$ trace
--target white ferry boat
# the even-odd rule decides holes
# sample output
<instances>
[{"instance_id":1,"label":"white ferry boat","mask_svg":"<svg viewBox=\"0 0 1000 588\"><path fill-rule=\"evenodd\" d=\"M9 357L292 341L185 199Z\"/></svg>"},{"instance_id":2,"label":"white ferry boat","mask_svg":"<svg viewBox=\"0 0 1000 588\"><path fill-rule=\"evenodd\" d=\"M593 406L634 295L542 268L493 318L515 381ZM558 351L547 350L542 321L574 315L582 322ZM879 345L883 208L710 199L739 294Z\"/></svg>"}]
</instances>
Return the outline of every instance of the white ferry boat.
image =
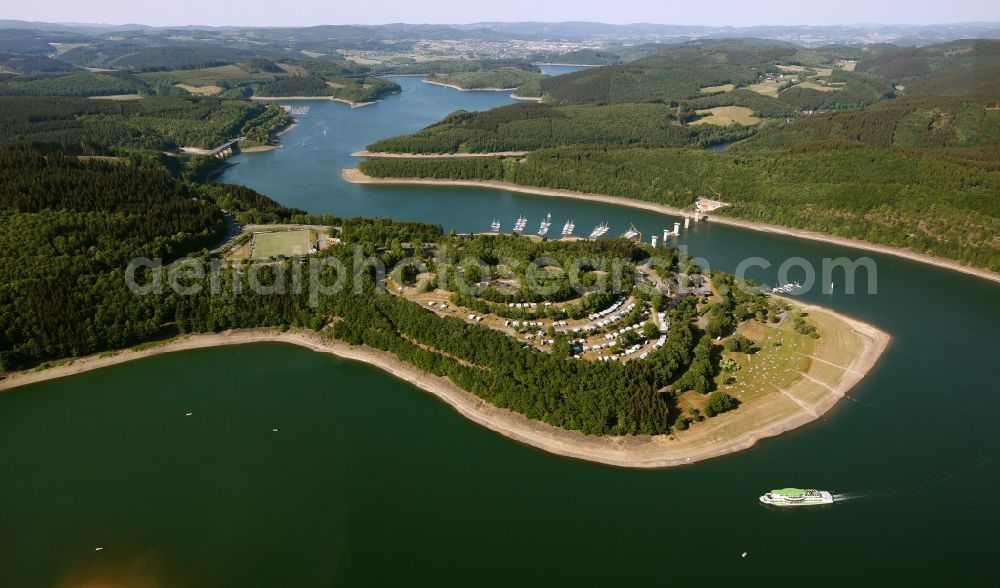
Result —
<instances>
[{"instance_id":1,"label":"white ferry boat","mask_svg":"<svg viewBox=\"0 0 1000 588\"><path fill-rule=\"evenodd\" d=\"M762 503L775 506L803 506L829 504L834 502L833 496L830 492L811 489L787 488L783 489L775 489L759 497L759 499Z\"/></svg>"}]
</instances>

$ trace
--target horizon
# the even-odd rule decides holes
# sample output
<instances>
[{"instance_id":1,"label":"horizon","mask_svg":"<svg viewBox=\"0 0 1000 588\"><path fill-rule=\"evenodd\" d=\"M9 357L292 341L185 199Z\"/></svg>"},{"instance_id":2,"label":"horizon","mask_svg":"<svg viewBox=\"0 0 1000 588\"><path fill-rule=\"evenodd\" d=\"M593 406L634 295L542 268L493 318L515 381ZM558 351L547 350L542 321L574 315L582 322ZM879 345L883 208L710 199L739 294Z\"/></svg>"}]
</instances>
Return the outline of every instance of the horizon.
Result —
<instances>
[{"instance_id":1,"label":"horizon","mask_svg":"<svg viewBox=\"0 0 1000 588\"><path fill-rule=\"evenodd\" d=\"M366 23L358 22L322 22L314 24L278 25L209 24L196 22L155 25L144 22L127 21L119 22L35 20L28 20L16 18L2 18L1 21L86 27L119 27L132 26L152 28L241 28L256 29L311 28L329 26L378 27L397 26L429 26L468 27L480 25L486 28L495 24L511 25L524 24L547 24L556 25L579 24L621 27L650 26L670 26L690 28L744 29L765 27L780 28L820 28L843 27L847 28L892 27L914 28L949 26L989 25L1000 26L1000 20L945 21L921 23L885 22L840 22L820 24L774 24L770 25L758 24L744 25L720 24L641 21L622 23L571 20L567 21L532 20L490 20L459 22L433 22L399 21Z\"/></svg>"},{"instance_id":2,"label":"horizon","mask_svg":"<svg viewBox=\"0 0 1000 588\"><path fill-rule=\"evenodd\" d=\"M502 17L495 9L479 6L441 6L430 3L416 4L394 0L339 7L309 0L297 3L294 11L273 11L271 4L260 1L202 3L191 0L178 0L167 6L147 6L123 0L111 0L83 5L62 0L42 1L9 7L0 15L0 19L73 26L141 26L161 28L187 27L290 28L321 26L383 26L392 24L466 26L485 23L598 24L614 26L670 26L728 28L775 27L917 27L1000 23L1000 5L985 6L977 0L957 0L947 5L914 6L911 2L892 0L874 5L863 0L846 0L834 11L813 8L791 0L780 0L752 6L733 0L724 0L717 4L714 14L719 19L713 23L699 7L650 5L641 1L616 2L615 11L621 18L607 19L607 3L593 0L542 5L526 0L512 0L503 6ZM399 15L387 19L386 14ZM570 12L574 18L564 18Z\"/></svg>"}]
</instances>

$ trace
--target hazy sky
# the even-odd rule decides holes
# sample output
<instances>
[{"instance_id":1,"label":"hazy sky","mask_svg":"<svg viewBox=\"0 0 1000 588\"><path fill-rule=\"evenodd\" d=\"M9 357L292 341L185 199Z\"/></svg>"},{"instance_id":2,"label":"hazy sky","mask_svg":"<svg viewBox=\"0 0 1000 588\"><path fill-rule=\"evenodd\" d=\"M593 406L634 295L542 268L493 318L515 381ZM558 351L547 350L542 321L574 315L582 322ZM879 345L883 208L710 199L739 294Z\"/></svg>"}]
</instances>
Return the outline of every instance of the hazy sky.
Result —
<instances>
[{"instance_id":1,"label":"hazy sky","mask_svg":"<svg viewBox=\"0 0 1000 588\"><path fill-rule=\"evenodd\" d=\"M464 23L484 21L595 21L617 24L639 22L744 26L768 24L793 24L812 25L868 23L923 24L981 21L1000 21L1000 3L996 0L843 0L819 2L807 0L713 0L708 2L664 0L502 0L492 2L477 0L453 0L446 2L423 0L292 0L281 2L269 0L10 0L0 10L0 18L54 22L167 25L302 26L325 24L378 24L394 22L423 23Z\"/></svg>"}]
</instances>

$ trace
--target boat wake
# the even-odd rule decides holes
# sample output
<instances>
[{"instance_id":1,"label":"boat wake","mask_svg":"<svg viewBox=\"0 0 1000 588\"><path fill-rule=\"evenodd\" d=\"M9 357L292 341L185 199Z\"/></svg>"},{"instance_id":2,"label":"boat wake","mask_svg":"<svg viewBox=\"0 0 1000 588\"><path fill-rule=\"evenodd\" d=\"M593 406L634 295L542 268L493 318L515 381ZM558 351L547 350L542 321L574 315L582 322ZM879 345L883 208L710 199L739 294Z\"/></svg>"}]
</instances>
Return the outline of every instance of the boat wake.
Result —
<instances>
[{"instance_id":1,"label":"boat wake","mask_svg":"<svg viewBox=\"0 0 1000 588\"><path fill-rule=\"evenodd\" d=\"M865 498L867 497L867 495L856 493L835 493L833 495L834 503L838 503Z\"/></svg>"}]
</instances>

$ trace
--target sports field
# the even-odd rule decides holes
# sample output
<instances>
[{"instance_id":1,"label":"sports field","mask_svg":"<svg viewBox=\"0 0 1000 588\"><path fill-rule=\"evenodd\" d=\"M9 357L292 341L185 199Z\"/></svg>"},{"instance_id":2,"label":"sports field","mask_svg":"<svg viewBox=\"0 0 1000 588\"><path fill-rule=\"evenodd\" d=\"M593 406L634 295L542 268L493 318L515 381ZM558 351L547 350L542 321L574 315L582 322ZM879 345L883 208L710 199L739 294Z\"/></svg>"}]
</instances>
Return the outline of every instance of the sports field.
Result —
<instances>
[{"instance_id":1,"label":"sports field","mask_svg":"<svg viewBox=\"0 0 1000 588\"><path fill-rule=\"evenodd\" d=\"M303 255L308 253L311 246L313 231L303 230L292 230L288 231L254 233L251 257L255 259L262 259L281 256Z\"/></svg>"}]
</instances>

